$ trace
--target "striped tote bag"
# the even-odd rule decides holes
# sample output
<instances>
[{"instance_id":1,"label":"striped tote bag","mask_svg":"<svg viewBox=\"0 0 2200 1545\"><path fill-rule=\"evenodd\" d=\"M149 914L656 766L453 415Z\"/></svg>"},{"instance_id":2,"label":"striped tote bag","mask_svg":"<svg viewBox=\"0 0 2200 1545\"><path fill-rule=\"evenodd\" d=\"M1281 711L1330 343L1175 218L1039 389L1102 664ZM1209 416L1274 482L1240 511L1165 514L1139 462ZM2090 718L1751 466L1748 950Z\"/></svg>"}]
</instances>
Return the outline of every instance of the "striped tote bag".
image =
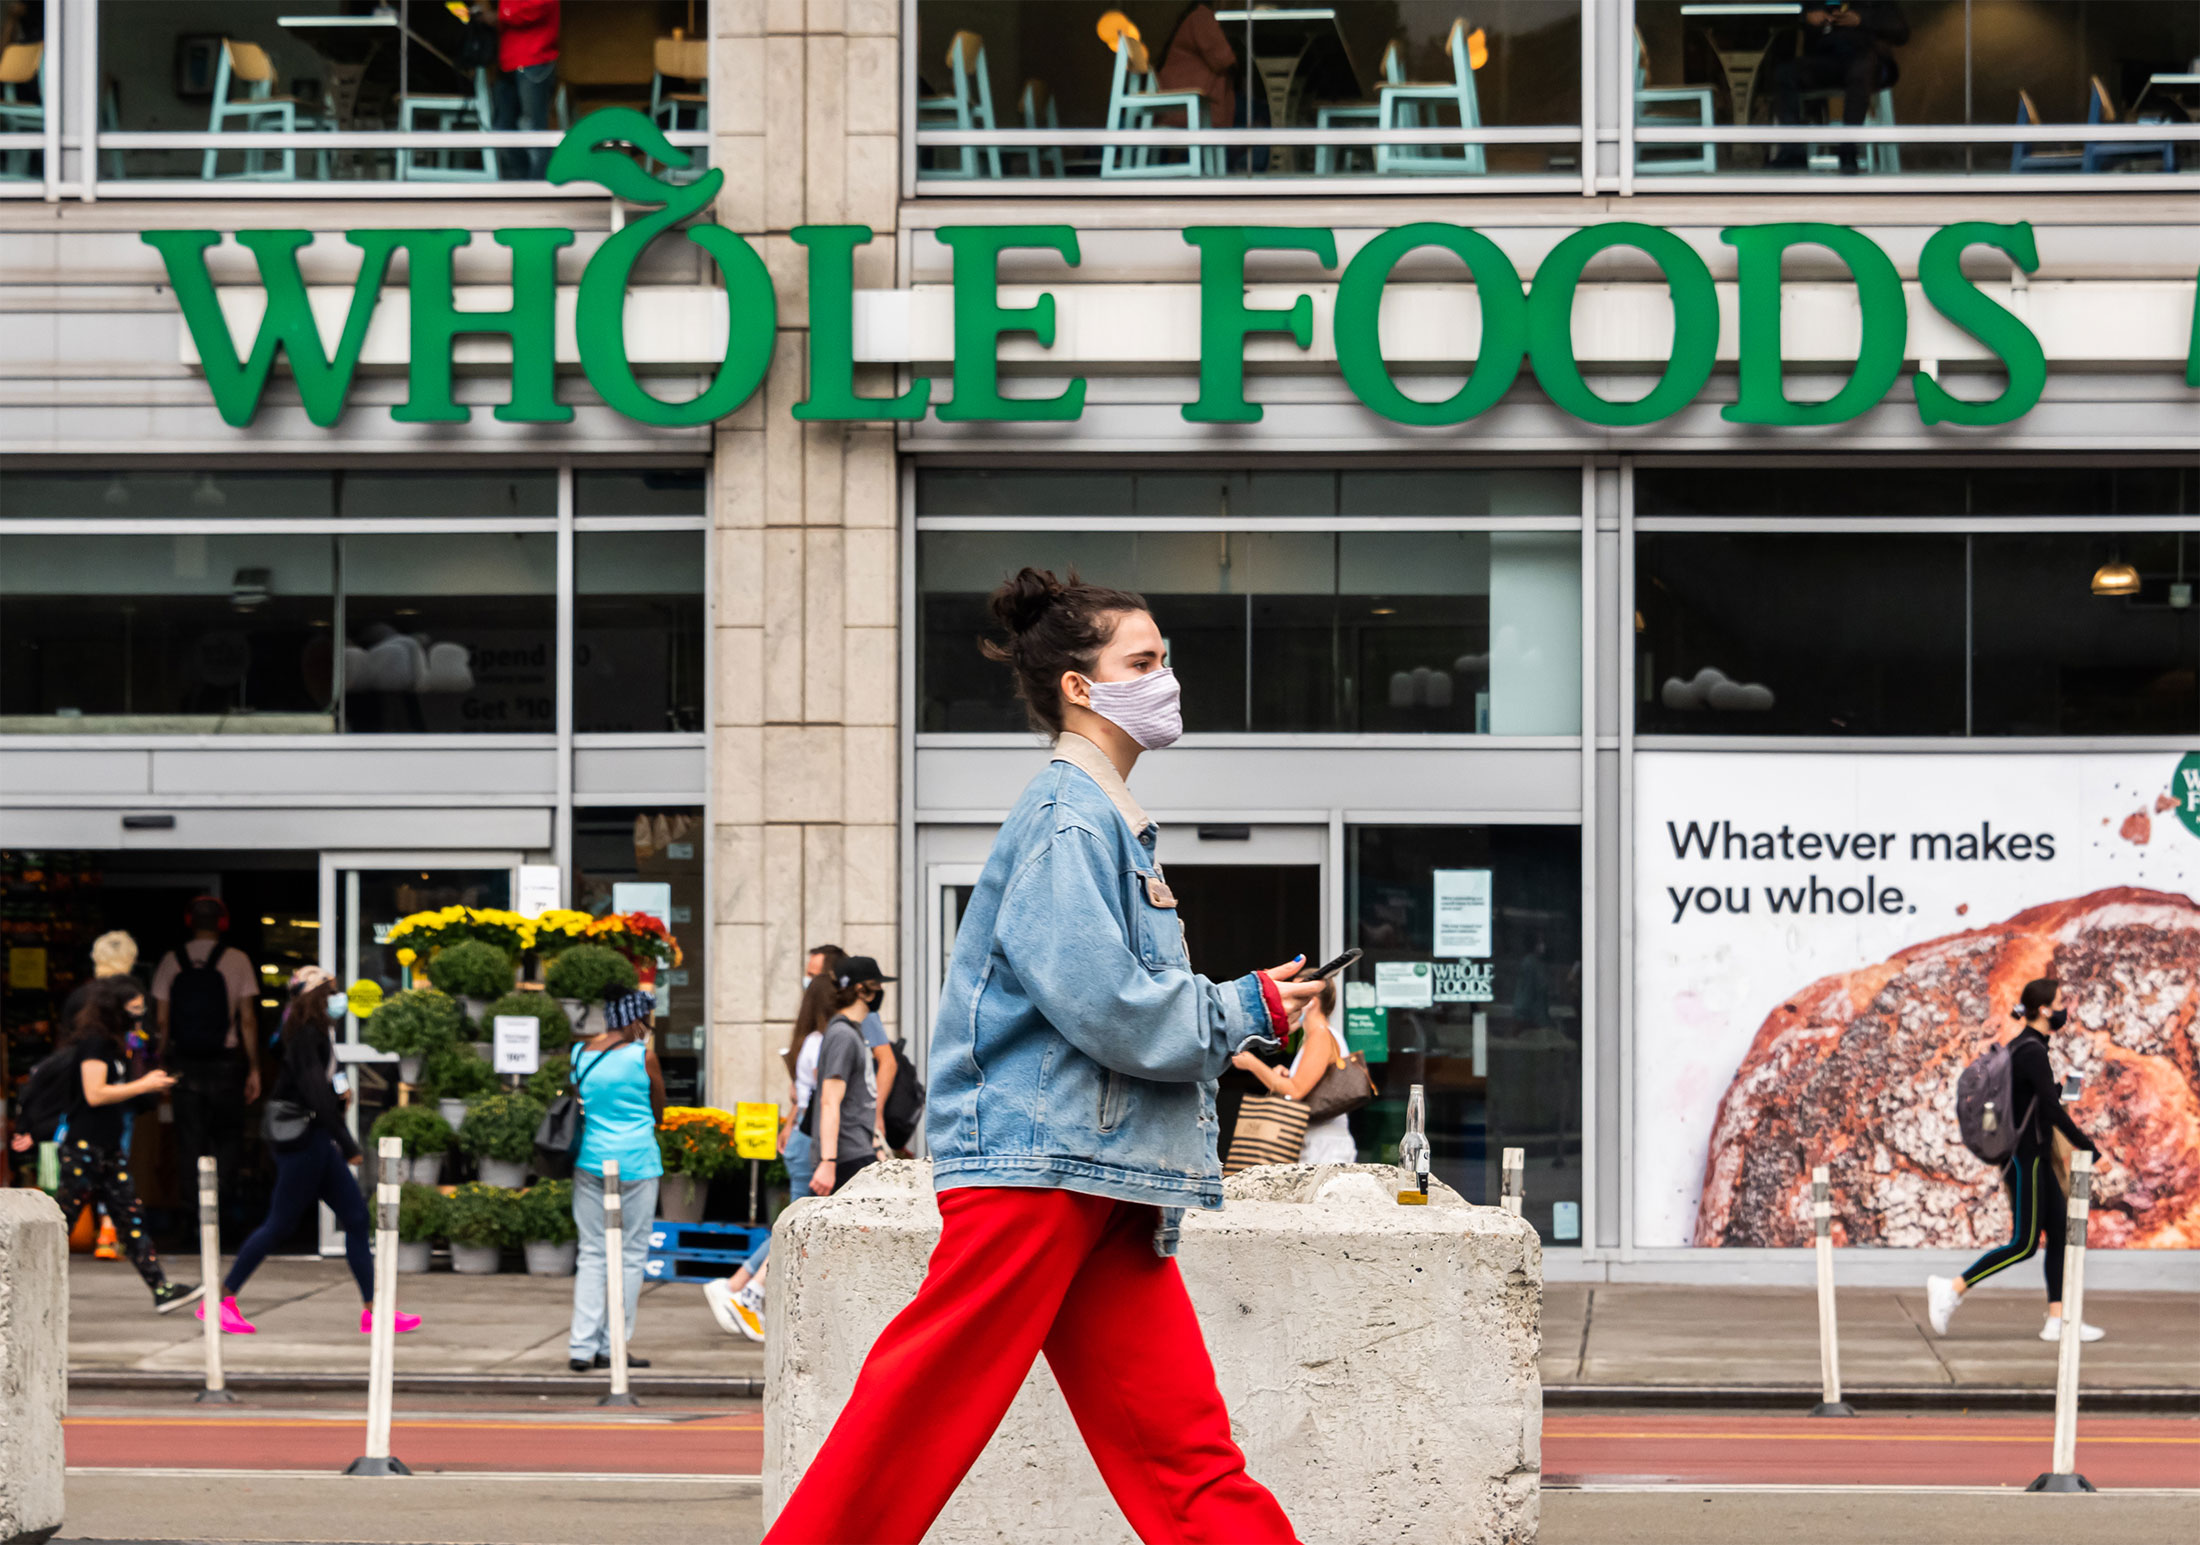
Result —
<instances>
[{"instance_id":1,"label":"striped tote bag","mask_svg":"<svg viewBox=\"0 0 2200 1545\"><path fill-rule=\"evenodd\" d=\"M1275 1095L1247 1096L1242 1102L1223 1169L1225 1175L1233 1175L1256 1164L1295 1164L1300 1161L1308 1120L1308 1108L1304 1103Z\"/></svg>"}]
</instances>

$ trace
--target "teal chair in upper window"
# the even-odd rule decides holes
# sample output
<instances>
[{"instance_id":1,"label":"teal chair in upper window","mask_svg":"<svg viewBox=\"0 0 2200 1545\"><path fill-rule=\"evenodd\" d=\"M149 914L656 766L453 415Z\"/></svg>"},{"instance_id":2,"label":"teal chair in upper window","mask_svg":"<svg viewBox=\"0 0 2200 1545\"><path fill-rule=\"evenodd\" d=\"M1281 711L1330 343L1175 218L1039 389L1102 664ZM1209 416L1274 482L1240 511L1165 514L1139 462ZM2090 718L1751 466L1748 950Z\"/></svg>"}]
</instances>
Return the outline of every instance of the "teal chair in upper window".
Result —
<instances>
[{"instance_id":1,"label":"teal chair in upper window","mask_svg":"<svg viewBox=\"0 0 2200 1545\"><path fill-rule=\"evenodd\" d=\"M1032 77L1025 84L1018 102L1024 125L1029 130L1058 130L1060 126L1057 107L1045 82ZM1063 146L1054 145L1043 147L1036 146L1005 151L1004 156L1028 156L1028 175L1035 178L1046 175L1061 179L1067 175Z\"/></svg>"},{"instance_id":2,"label":"teal chair in upper window","mask_svg":"<svg viewBox=\"0 0 2200 1545\"><path fill-rule=\"evenodd\" d=\"M1317 127L1379 127L1381 112L1379 102L1321 108L1317 112ZM1346 164L1365 155L1371 167L1373 162L1372 147L1332 146L1324 144L1316 148L1315 175L1329 175L1334 170L1351 170ZM1380 63L1379 72L1382 82L1391 85L1404 84L1401 46L1394 38L1386 47Z\"/></svg>"},{"instance_id":3,"label":"teal chair in upper window","mask_svg":"<svg viewBox=\"0 0 2200 1545\"><path fill-rule=\"evenodd\" d=\"M1714 91L1708 86L1653 87L1648 84L1646 47L1639 28L1634 35L1634 114L1636 126L1669 127L1714 126ZM1634 153L1635 171L1659 174L1714 174L1717 170L1715 145L1638 145ZM1651 108L1685 107L1685 112L1652 112Z\"/></svg>"},{"instance_id":4,"label":"teal chair in upper window","mask_svg":"<svg viewBox=\"0 0 2200 1545\"><path fill-rule=\"evenodd\" d=\"M1452 64L1453 78L1449 83L1423 84L1385 83L1378 87L1378 127L1386 130L1437 126L1435 107L1445 104L1454 106L1462 128L1481 128L1472 54L1480 33L1470 36L1463 18L1455 20L1446 39L1446 52ZM1376 147L1377 174L1482 175L1486 170L1485 146L1474 144L1456 147L1461 154L1454 156L1452 147L1386 144ZM1423 122L1424 103L1429 113Z\"/></svg>"},{"instance_id":5,"label":"teal chair in upper window","mask_svg":"<svg viewBox=\"0 0 2200 1545\"><path fill-rule=\"evenodd\" d=\"M707 38L688 38L675 31L673 36L657 38L654 43L650 117L666 131L702 131L709 127L707 86L709 71L709 44Z\"/></svg>"},{"instance_id":6,"label":"teal chair in upper window","mask_svg":"<svg viewBox=\"0 0 2200 1545\"><path fill-rule=\"evenodd\" d=\"M1861 166L1871 175L1893 175L1901 172L1900 147L1892 143L1870 143L1859 147ZM1873 95L1863 121L1865 127L1893 126L1896 122L1891 89L1883 88ZM1834 147L1811 144L1808 149L1808 168L1815 172L1833 171L1839 168L1839 153ZM1839 89L1805 92L1801 100L1829 103L1844 95Z\"/></svg>"},{"instance_id":7,"label":"teal chair in upper window","mask_svg":"<svg viewBox=\"0 0 2200 1545\"><path fill-rule=\"evenodd\" d=\"M43 43L16 43L0 51L0 133L42 133L45 125L45 102L48 97ZM31 150L10 150L0 155L0 176L10 180L28 179ZM20 101L18 89L35 81L39 89L39 102Z\"/></svg>"},{"instance_id":8,"label":"teal chair in upper window","mask_svg":"<svg viewBox=\"0 0 2200 1545\"><path fill-rule=\"evenodd\" d=\"M1115 62L1106 127L1110 131L1171 127L1155 122L1158 114L1182 112L1190 130L1205 129L1206 99L1197 91L1156 89L1149 52L1141 40L1125 26L1114 39ZM1102 152L1101 177L1187 177L1220 176L1224 173L1224 147L1186 145L1182 162L1162 159L1176 153L1171 147L1106 145Z\"/></svg>"},{"instance_id":9,"label":"teal chair in upper window","mask_svg":"<svg viewBox=\"0 0 2200 1545\"><path fill-rule=\"evenodd\" d=\"M402 132L455 132L469 129L486 131L493 121L489 82L486 70L475 71L473 95L442 94L406 95L400 99L399 126ZM396 174L400 181L494 181L500 176L496 150L406 149L396 156ZM480 166L459 166L458 159L479 156Z\"/></svg>"},{"instance_id":10,"label":"teal chair in upper window","mask_svg":"<svg viewBox=\"0 0 2200 1545\"><path fill-rule=\"evenodd\" d=\"M335 125L322 111L291 96L273 96L275 71L268 52L257 45L224 38L217 69L208 133L225 133L225 120L240 120L237 127L247 132L330 131ZM238 152L244 159L240 173L219 173L216 166L222 151L210 146L203 154L202 180L296 180L296 150L287 145L280 150L246 149ZM330 178L330 157L326 150L316 151L317 173L324 182ZM230 92L236 82L244 83L245 95L233 99ZM280 158L270 165L270 156Z\"/></svg>"},{"instance_id":11,"label":"teal chair in upper window","mask_svg":"<svg viewBox=\"0 0 2200 1545\"><path fill-rule=\"evenodd\" d=\"M997 129L982 36L968 29L955 32L946 58L953 85L950 95L921 98L918 103L918 128L940 128L970 131ZM922 175L937 179L977 179L981 154L988 178L999 180L1002 176L1001 151L998 146L964 147L950 154L956 157L947 167L929 167Z\"/></svg>"}]
</instances>

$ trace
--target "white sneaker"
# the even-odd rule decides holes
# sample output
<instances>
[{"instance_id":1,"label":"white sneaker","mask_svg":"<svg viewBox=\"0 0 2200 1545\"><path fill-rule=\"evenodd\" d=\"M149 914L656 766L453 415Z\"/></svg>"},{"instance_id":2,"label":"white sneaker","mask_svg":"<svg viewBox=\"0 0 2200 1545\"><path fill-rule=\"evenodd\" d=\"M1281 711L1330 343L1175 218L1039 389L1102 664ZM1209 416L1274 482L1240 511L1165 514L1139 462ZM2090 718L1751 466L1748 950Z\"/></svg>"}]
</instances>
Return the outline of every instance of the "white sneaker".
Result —
<instances>
[{"instance_id":1,"label":"white sneaker","mask_svg":"<svg viewBox=\"0 0 2200 1545\"><path fill-rule=\"evenodd\" d=\"M714 1279L704 1283L705 1300L716 1322L728 1334L743 1334L741 1324L733 1309L733 1292L727 1279Z\"/></svg>"},{"instance_id":2,"label":"white sneaker","mask_svg":"<svg viewBox=\"0 0 2200 1545\"><path fill-rule=\"evenodd\" d=\"M754 1341L761 1342L765 1339L763 1318L764 1302L761 1282L753 1280L740 1291L730 1295L729 1308L736 1320L739 1332Z\"/></svg>"},{"instance_id":3,"label":"white sneaker","mask_svg":"<svg viewBox=\"0 0 2200 1545\"><path fill-rule=\"evenodd\" d=\"M1929 1321L1935 1335L1946 1336L1953 1313L1961 1301L1956 1279L1929 1275L1927 1279Z\"/></svg>"},{"instance_id":4,"label":"white sneaker","mask_svg":"<svg viewBox=\"0 0 2200 1545\"><path fill-rule=\"evenodd\" d=\"M2063 1316L2047 1316L2039 1337L2043 1342L2060 1343L2063 1327ZM2104 1338L2105 1331L2088 1323L2081 1323L2079 1334L2081 1341L2087 1343L2095 1342Z\"/></svg>"}]
</instances>

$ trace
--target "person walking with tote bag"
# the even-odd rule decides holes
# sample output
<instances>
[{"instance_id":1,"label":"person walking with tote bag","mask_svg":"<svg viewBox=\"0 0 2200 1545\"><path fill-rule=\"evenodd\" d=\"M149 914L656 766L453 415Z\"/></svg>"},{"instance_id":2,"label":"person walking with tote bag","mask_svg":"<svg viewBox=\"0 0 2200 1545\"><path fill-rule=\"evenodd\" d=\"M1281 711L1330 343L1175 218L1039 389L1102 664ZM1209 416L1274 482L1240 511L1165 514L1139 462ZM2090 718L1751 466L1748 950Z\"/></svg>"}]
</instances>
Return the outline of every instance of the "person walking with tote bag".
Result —
<instances>
[{"instance_id":1,"label":"person walking with tote bag","mask_svg":"<svg viewBox=\"0 0 2200 1545\"><path fill-rule=\"evenodd\" d=\"M1007 637L985 651L1010 665L1033 725L1055 737L1052 759L1031 781L1000 831L957 933L932 1040L927 1134L943 1226L923 1286L872 1347L845 1409L765 1538L776 1545L920 1541L988 1441L1042 1351L1113 1496L1142 1541L1294 1542L1292 1526L1271 1494L1247 1474L1174 1253L1182 1209L1222 1206L1213 1084L1235 1053L1281 1035L1320 985L1290 981L1301 961L1218 984L1192 972L1151 823L1124 782L1142 752L1173 744L1182 726L1162 633L1140 597L1026 568L996 591L990 604Z\"/></svg>"}]
</instances>

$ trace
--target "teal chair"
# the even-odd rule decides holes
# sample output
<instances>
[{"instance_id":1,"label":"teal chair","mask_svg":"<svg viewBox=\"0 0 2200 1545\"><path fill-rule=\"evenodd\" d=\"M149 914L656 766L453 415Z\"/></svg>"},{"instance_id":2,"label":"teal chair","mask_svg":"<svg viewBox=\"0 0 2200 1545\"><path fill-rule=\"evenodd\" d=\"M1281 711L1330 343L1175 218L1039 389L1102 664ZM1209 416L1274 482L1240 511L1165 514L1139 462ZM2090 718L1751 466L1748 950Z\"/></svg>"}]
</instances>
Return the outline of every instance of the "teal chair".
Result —
<instances>
[{"instance_id":1,"label":"teal chair","mask_svg":"<svg viewBox=\"0 0 2200 1545\"><path fill-rule=\"evenodd\" d=\"M45 125L45 102L48 97L43 43L17 43L0 52L0 133L42 133ZM28 180L32 150L11 150L0 156L0 176L10 180ZM39 102L20 101L18 89L35 81L38 86Z\"/></svg>"},{"instance_id":2,"label":"teal chair","mask_svg":"<svg viewBox=\"0 0 2200 1545\"><path fill-rule=\"evenodd\" d=\"M1452 82L1435 84L1382 84L1378 91L1378 126L1384 130L1436 126L1435 107L1443 103L1455 107L1461 128L1482 127L1464 18L1454 20L1445 45L1454 70ZM1486 171L1485 147L1477 144L1457 147L1463 153L1454 158L1451 147L1383 144L1376 148L1377 174L1460 175L1482 176ZM1428 122L1422 121L1423 104L1428 104Z\"/></svg>"},{"instance_id":3,"label":"teal chair","mask_svg":"<svg viewBox=\"0 0 2200 1545\"><path fill-rule=\"evenodd\" d=\"M1317 127L1379 127L1381 110L1378 102L1322 108L1317 111ZM1346 169L1344 163L1359 156L1361 147L1323 145L1316 148L1315 175L1330 175L1333 170ZM1404 82L1401 46L1394 38L1386 47L1381 60L1379 72L1383 83L1401 86ZM1371 154L1367 159L1372 166L1373 158Z\"/></svg>"},{"instance_id":4,"label":"teal chair","mask_svg":"<svg viewBox=\"0 0 2200 1545\"><path fill-rule=\"evenodd\" d=\"M1029 130L1059 130L1058 110L1044 81L1033 77L1026 82L1018 101L1024 125ZM1005 151L1005 156L1028 156L1028 175L1034 178L1047 175L1057 178L1066 177L1064 150L1060 145Z\"/></svg>"},{"instance_id":5,"label":"teal chair","mask_svg":"<svg viewBox=\"0 0 2200 1545\"><path fill-rule=\"evenodd\" d=\"M668 131L708 130L708 106L709 44L706 38L688 38L677 33L654 41L650 116L652 121Z\"/></svg>"},{"instance_id":6,"label":"teal chair","mask_svg":"<svg viewBox=\"0 0 2200 1545\"><path fill-rule=\"evenodd\" d=\"M467 129L486 130L493 122L489 80L486 70L475 71L473 95L409 95L400 99L399 126L403 132L455 132ZM477 152L445 149L407 149L396 155L396 173L400 181L496 181L499 176L497 153L493 148ZM480 167L459 166L456 158L479 155Z\"/></svg>"},{"instance_id":7,"label":"teal chair","mask_svg":"<svg viewBox=\"0 0 2200 1545\"><path fill-rule=\"evenodd\" d=\"M1714 126L1714 92L1709 86L1653 87L1648 84L1646 48L1638 28L1634 40L1634 115L1636 125L1668 128L1684 126ZM1674 145L1636 145L1634 159L1636 171L1663 174L1714 174L1717 170L1715 145L1707 143L1700 146ZM1674 107L1688 109L1682 112L1649 110Z\"/></svg>"},{"instance_id":8,"label":"teal chair","mask_svg":"<svg viewBox=\"0 0 2200 1545\"><path fill-rule=\"evenodd\" d=\"M1890 143L1872 143L1860 147L1860 163L1866 172L1873 175L1893 175L1901 172L1900 146ZM1884 88L1874 94L1863 121L1865 127L1892 126L1896 123L1891 89ZM1839 165L1838 151L1832 147L1813 144L1808 148L1808 168L1814 172L1836 171ZM1805 92L1802 100L1829 103L1843 95L1837 90Z\"/></svg>"},{"instance_id":9,"label":"teal chair","mask_svg":"<svg viewBox=\"0 0 2200 1545\"><path fill-rule=\"evenodd\" d=\"M918 99L918 128L941 128L972 131L997 129L982 36L970 30L955 32L946 57L953 85L950 94ZM977 179L981 154L988 178L1002 179L1001 151L998 146L963 147L959 150L958 159L945 168L935 165L923 173L929 178Z\"/></svg>"},{"instance_id":10,"label":"teal chair","mask_svg":"<svg viewBox=\"0 0 2200 1545\"><path fill-rule=\"evenodd\" d=\"M1155 120L1163 112L1182 112L1190 130L1207 129L1205 97L1195 91L1164 91L1155 88L1149 52L1142 41L1125 28L1115 39L1115 62L1106 127L1109 131L1166 128ZM1103 149L1101 177L1218 177L1224 174L1224 149L1218 146L1186 146L1182 162L1166 162L1161 158L1173 152L1167 147L1109 145Z\"/></svg>"},{"instance_id":11,"label":"teal chair","mask_svg":"<svg viewBox=\"0 0 2200 1545\"><path fill-rule=\"evenodd\" d=\"M276 73L267 51L259 46L224 38L215 82L208 132L223 133L226 119L240 120L238 127L247 132L331 131L335 126L328 116L290 96L276 97L271 93ZM220 149L209 147L203 155L202 180L296 180L296 151L288 146L278 151L249 149L238 152L243 158L243 171L226 174L216 171ZM326 150L316 151L317 175L324 181L330 178L330 157ZM243 82L246 95L232 100L231 91L235 82Z\"/></svg>"}]
</instances>

